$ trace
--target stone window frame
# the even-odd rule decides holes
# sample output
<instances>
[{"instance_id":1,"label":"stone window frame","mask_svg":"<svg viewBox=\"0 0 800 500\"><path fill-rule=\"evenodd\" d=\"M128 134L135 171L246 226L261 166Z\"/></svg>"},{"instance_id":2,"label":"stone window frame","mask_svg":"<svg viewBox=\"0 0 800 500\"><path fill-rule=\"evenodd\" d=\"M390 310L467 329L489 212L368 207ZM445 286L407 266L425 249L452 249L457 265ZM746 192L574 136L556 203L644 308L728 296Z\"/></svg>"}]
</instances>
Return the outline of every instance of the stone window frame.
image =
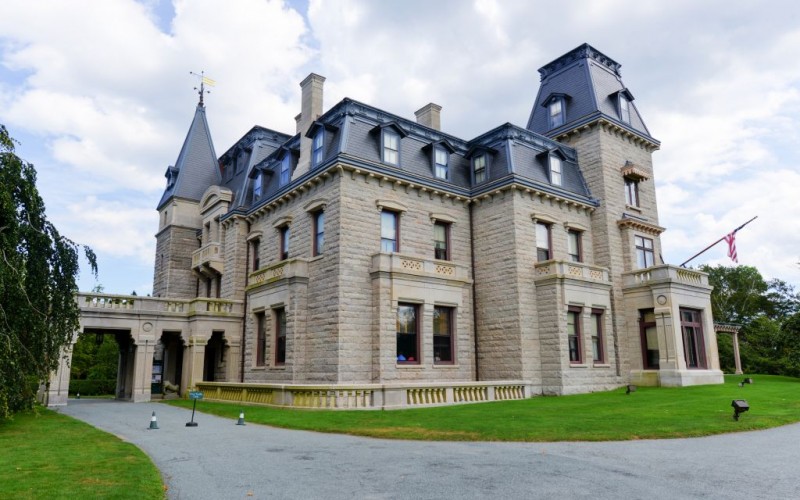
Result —
<instances>
[{"instance_id":1,"label":"stone window frame","mask_svg":"<svg viewBox=\"0 0 800 500\"><path fill-rule=\"evenodd\" d=\"M569 361L571 365L582 365L584 362L582 317L583 307L570 305L567 309L567 342ZM574 332L570 332L570 316L574 315L573 322Z\"/></svg>"},{"instance_id":2,"label":"stone window frame","mask_svg":"<svg viewBox=\"0 0 800 500\"><path fill-rule=\"evenodd\" d=\"M278 234L278 261L288 260L289 256L291 232L291 227L293 219L291 216L284 216L279 218L274 222L273 226L276 230Z\"/></svg>"},{"instance_id":3,"label":"stone window frame","mask_svg":"<svg viewBox=\"0 0 800 500\"><path fill-rule=\"evenodd\" d=\"M457 362L455 326L456 314L456 307L451 305L439 304L434 304L432 318L432 345L433 349L434 365L455 365ZM437 351L437 321L436 323L437 310L445 310L447 315L447 336L449 337L450 361L438 360ZM438 335L438 337L444 337L444 335Z\"/></svg>"},{"instance_id":4,"label":"stone window frame","mask_svg":"<svg viewBox=\"0 0 800 500\"><path fill-rule=\"evenodd\" d=\"M571 262L581 263L584 262L583 239L584 230L571 226L566 226L567 238L567 254ZM572 240L573 236L575 241L575 249L576 253L572 253Z\"/></svg>"},{"instance_id":5,"label":"stone window frame","mask_svg":"<svg viewBox=\"0 0 800 500\"><path fill-rule=\"evenodd\" d=\"M266 311L262 309L254 312L256 336L255 347L255 367L266 367Z\"/></svg>"},{"instance_id":6,"label":"stone window frame","mask_svg":"<svg viewBox=\"0 0 800 500\"><path fill-rule=\"evenodd\" d=\"M703 370L708 368L708 361L705 346L705 337L703 329L703 311L698 309L680 307L679 310L683 347L684 359L687 369ZM695 356L695 366L690 365L692 351ZM697 320L686 320L685 314L690 315ZM691 328L693 332L689 333Z\"/></svg>"},{"instance_id":7,"label":"stone window frame","mask_svg":"<svg viewBox=\"0 0 800 500\"><path fill-rule=\"evenodd\" d=\"M404 205L395 201L389 200L376 200L376 206L380 215L379 227L380 233L380 251L388 253L399 253L401 246L401 216L407 211L407 207ZM391 252L386 252L383 248L383 212L393 213L395 217L395 249Z\"/></svg>"},{"instance_id":8,"label":"stone window frame","mask_svg":"<svg viewBox=\"0 0 800 500\"><path fill-rule=\"evenodd\" d=\"M603 365L607 363L605 344L605 336L603 327L604 323L605 310L600 308L592 308L590 312L590 324L594 329L589 331L592 347L593 365Z\"/></svg>"},{"instance_id":9,"label":"stone window frame","mask_svg":"<svg viewBox=\"0 0 800 500\"><path fill-rule=\"evenodd\" d=\"M655 265L655 239L639 235L634 235L634 244L637 268L640 269L646 269ZM649 242L649 247L647 246L647 242ZM647 264L649 260L650 265Z\"/></svg>"},{"instance_id":10,"label":"stone window frame","mask_svg":"<svg viewBox=\"0 0 800 500\"><path fill-rule=\"evenodd\" d=\"M274 327L274 353L273 366L283 366L286 364L287 350L287 325L286 308L283 304L279 306L272 307L271 311Z\"/></svg>"},{"instance_id":11,"label":"stone window frame","mask_svg":"<svg viewBox=\"0 0 800 500\"><path fill-rule=\"evenodd\" d=\"M543 219L535 219L535 229L536 251L537 262L542 262L554 259L552 230L553 223ZM544 242L540 241L540 227L545 231L546 237ZM543 258L542 253L540 253L546 251L547 253L546 258ZM545 243L547 246L541 246L541 243Z\"/></svg>"},{"instance_id":12,"label":"stone window frame","mask_svg":"<svg viewBox=\"0 0 800 500\"><path fill-rule=\"evenodd\" d=\"M397 365L421 365L421 344L422 308L423 304L406 301L398 301L395 312L396 318L396 351L395 353ZM407 356L402 352L398 352L400 345L400 335L405 335L400 330L400 324L399 317L401 307L410 309L414 311L414 334L416 338L414 340L414 346L416 350L416 356ZM400 360L401 355L407 359ZM409 357L414 359L409 360Z\"/></svg>"},{"instance_id":13,"label":"stone window frame","mask_svg":"<svg viewBox=\"0 0 800 500\"><path fill-rule=\"evenodd\" d=\"M311 219L311 252L312 258L324 254L324 237L325 213L328 203L327 199L323 198L319 198L313 200L305 205L304 209L309 215ZM323 242L321 251L319 247L318 219L321 215L323 219L322 224L323 228L322 235Z\"/></svg>"},{"instance_id":14,"label":"stone window frame","mask_svg":"<svg viewBox=\"0 0 800 500\"><path fill-rule=\"evenodd\" d=\"M261 231L253 231L247 236L246 241L249 247L252 256L248 260L248 265L252 266L251 272L257 271L260 267L260 246L263 235Z\"/></svg>"},{"instance_id":15,"label":"stone window frame","mask_svg":"<svg viewBox=\"0 0 800 500\"><path fill-rule=\"evenodd\" d=\"M658 347L657 336L657 324L653 307L648 309L640 309L639 314L640 340L642 356L642 365L644 370L660 370L660 364L658 358L660 354ZM655 328L656 344L657 349L648 351L647 332L649 328ZM656 358L655 362L651 364L649 353L651 351L655 352ZM651 314L653 315L652 321L647 321L646 317Z\"/></svg>"}]
</instances>

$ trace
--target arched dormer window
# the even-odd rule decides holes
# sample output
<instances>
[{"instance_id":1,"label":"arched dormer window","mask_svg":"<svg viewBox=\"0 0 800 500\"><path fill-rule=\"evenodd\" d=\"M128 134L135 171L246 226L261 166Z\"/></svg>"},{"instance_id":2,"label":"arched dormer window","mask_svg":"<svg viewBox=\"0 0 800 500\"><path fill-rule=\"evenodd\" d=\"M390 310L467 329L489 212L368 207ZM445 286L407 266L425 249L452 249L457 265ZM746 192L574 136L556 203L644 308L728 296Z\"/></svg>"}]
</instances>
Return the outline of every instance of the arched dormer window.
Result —
<instances>
[{"instance_id":1,"label":"arched dormer window","mask_svg":"<svg viewBox=\"0 0 800 500\"><path fill-rule=\"evenodd\" d=\"M548 124L548 129L554 129L563 125L566 121L567 101L570 97L566 94L560 93L551 93L542 103L543 107L547 108Z\"/></svg>"},{"instance_id":2,"label":"arched dormer window","mask_svg":"<svg viewBox=\"0 0 800 500\"><path fill-rule=\"evenodd\" d=\"M408 135L404 128L394 121L380 124L371 130L372 133L379 133L379 144L381 161L386 164L396 166L400 166L401 160L401 139Z\"/></svg>"},{"instance_id":3,"label":"arched dormer window","mask_svg":"<svg viewBox=\"0 0 800 500\"><path fill-rule=\"evenodd\" d=\"M611 98L616 99L617 110L620 121L627 124L631 124L631 102L635 99L628 89L623 89L613 94Z\"/></svg>"},{"instance_id":4,"label":"arched dormer window","mask_svg":"<svg viewBox=\"0 0 800 500\"><path fill-rule=\"evenodd\" d=\"M335 126L316 121L309 128L306 134L306 137L312 139L311 152L311 169L315 168L322 164L325 159L325 144L330 141L327 138L328 133L334 132L338 129Z\"/></svg>"},{"instance_id":5,"label":"arched dormer window","mask_svg":"<svg viewBox=\"0 0 800 500\"><path fill-rule=\"evenodd\" d=\"M430 155L433 174L435 178L445 180L451 180L450 157L455 151L452 145L446 140L438 140L424 147L422 151L427 151Z\"/></svg>"},{"instance_id":6,"label":"arched dormer window","mask_svg":"<svg viewBox=\"0 0 800 500\"><path fill-rule=\"evenodd\" d=\"M490 179L490 169L492 157L496 150L482 145L474 146L468 151L466 156L470 159L471 165L471 175L474 186L485 182Z\"/></svg>"}]
</instances>

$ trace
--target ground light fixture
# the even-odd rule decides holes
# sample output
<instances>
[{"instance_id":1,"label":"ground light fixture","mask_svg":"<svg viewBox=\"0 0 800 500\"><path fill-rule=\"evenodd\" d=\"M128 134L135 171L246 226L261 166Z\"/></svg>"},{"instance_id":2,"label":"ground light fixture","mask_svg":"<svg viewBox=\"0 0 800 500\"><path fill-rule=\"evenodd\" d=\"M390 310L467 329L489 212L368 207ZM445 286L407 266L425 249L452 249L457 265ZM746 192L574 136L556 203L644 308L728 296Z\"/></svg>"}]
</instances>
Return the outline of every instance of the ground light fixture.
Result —
<instances>
[{"instance_id":1,"label":"ground light fixture","mask_svg":"<svg viewBox=\"0 0 800 500\"><path fill-rule=\"evenodd\" d=\"M628 395L633 392L636 392L637 388L637 386L632 384L628 384L626 388L626 395Z\"/></svg>"},{"instance_id":2,"label":"ground light fixture","mask_svg":"<svg viewBox=\"0 0 800 500\"><path fill-rule=\"evenodd\" d=\"M734 413L733 417L737 422L739 419L739 414L749 411L749 403L745 400L733 400L731 405L734 409Z\"/></svg>"},{"instance_id":3,"label":"ground light fixture","mask_svg":"<svg viewBox=\"0 0 800 500\"><path fill-rule=\"evenodd\" d=\"M753 384L753 379L748 377L749 378L744 378L739 384L738 383L739 387L743 387L746 384Z\"/></svg>"}]
</instances>

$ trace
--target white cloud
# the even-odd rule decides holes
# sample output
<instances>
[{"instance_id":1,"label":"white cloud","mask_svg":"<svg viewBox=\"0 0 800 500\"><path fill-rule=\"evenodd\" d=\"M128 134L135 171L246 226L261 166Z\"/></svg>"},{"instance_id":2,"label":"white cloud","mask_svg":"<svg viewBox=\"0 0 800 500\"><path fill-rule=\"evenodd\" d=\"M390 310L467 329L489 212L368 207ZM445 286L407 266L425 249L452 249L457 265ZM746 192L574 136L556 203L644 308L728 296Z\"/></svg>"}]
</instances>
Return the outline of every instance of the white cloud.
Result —
<instances>
[{"instance_id":1,"label":"white cloud","mask_svg":"<svg viewBox=\"0 0 800 500\"><path fill-rule=\"evenodd\" d=\"M197 98L189 72L203 70L219 83L206 98L208 118L218 155L255 124L291 133L299 106L299 82L310 70L326 76L326 108L347 96L413 119L413 111L432 101L443 106L442 129L468 139L506 121L525 126L539 84L537 68L586 41L623 64L623 78L653 135L662 141L662 150L654 155L661 223L670 229L663 236L666 258L672 262L688 256L755 214L761 217L739 235L741 262L757 265L765 275L781 277L798 284L800 206L793 191L799 184L800 66L794 64L800 33L795 23L800 6L787 0L770 5L680 1L588 0L573 3L483 0L378 2L364 0L310 1L307 19L278 0L242 0L223 4L210 0L176 0L171 10L161 0L69 1L5 1L0 22L0 76L12 75L0 83L0 122L45 147L33 151L48 211L64 233L113 258L152 262L156 204L162 188L164 167L174 162L186 133ZM724 251L715 248L707 262L725 262ZM134 276L120 288L141 288L141 276ZM116 216L122 225L106 232L104 222Z\"/></svg>"}]
</instances>

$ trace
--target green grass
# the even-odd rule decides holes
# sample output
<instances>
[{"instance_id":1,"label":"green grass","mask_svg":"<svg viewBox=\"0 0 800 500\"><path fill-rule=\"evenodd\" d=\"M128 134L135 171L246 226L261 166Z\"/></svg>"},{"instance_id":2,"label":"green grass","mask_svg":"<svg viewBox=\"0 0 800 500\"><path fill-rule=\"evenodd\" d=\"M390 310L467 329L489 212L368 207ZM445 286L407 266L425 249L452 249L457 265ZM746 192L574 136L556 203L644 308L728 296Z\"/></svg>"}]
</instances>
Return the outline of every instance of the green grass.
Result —
<instances>
[{"instance_id":1,"label":"green grass","mask_svg":"<svg viewBox=\"0 0 800 500\"><path fill-rule=\"evenodd\" d=\"M397 439L472 441L594 441L694 437L715 434L769 428L800 421L800 379L752 374L755 383L740 388L738 384L745 376L726 376L726 384L677 388L659 388L639 387L636 392L626 396L624 389L598 393L555 397L540 397L524 400L393 411L350 411L304 410L251 406L244 407L247 422L286 428ZM197 410L236 420L243 405L202 401L197 402ZM746 399L752 408L737 421L733 421L732 399ZM168 404L191 408L192 401L178 400Z\"/></svg>"},{"instance_id":2,"label":"green grass","mask_svg":"<svg viewBox=\"0 0 800 500\"><path fill-rule=\"evenodd\" d=\"M51 498L66 498L163 499L165 495L160 474L148 456L133 445L75 419L41 408L34 411L16 414L11 421L0 422L0 498L28 499Z\"/></svg>"}]
</instances>

